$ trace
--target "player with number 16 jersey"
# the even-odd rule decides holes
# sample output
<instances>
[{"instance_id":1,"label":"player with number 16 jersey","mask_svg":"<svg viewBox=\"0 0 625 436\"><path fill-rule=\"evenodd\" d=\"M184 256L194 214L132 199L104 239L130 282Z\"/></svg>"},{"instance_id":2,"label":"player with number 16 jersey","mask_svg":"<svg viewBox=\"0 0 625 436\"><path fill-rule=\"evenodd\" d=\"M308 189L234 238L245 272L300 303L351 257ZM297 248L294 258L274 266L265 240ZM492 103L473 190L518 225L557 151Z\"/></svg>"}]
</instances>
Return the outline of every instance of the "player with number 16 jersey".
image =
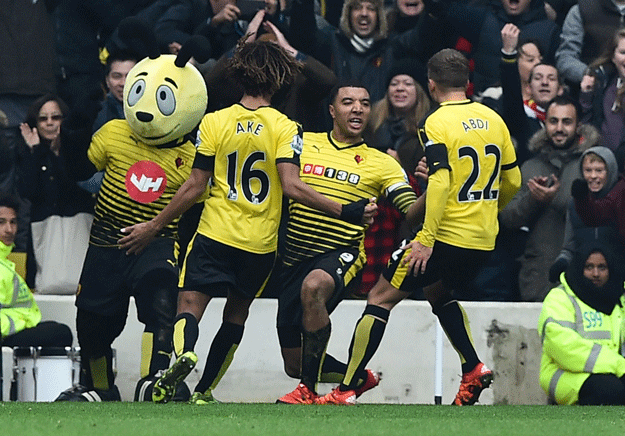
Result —
<instances>
[{"instance_id":1,"label":"player with number 16 jersey","mask_svg":"<svg viewBox=\"0 0 625 436\"><path fill-rule=\"evenodd\" d=\"M255 41L251 34L240 40L230 61L231 72L244 88L244 94L238 103L220 111L205 115L200 124L195 158L190 176L162 212L149 222L134 226L120 243L130 251L141 250L157 232L190 207L205 193L204 208L197 231L189 244L179 281L178 313L174 325L174 351L177 357L176 362L155 383L152 398L154 402L167 402L173 399L177 388L199 360L194 350L199 337L199 322L212 298L217 295L227 295L221 326L212 342L204 371L191 399L195 405L214 401L212 393L230 364L243 335L244 325L254 298L262 292L272 270L276 255L278 227L283 195L351 222L370 221L376 208L362 204L345 205L323 196L304 183L299 176L299 158L302 148L302 138L299 126L271 106L271 98L280 87L293 80L300 66L281 46L265 41Z\"/></svg>"},{"instance_id":2,"label":"player with number 16 jersey","mask_svg":"<svg viewBox=\"0 0 625 436\"><path fill-rule=\"evenodd\" d=\"M205 200L205 206L198 229L198 233L227 245L258 254L274 252L277 248L277 233L282 207L282 187L275 163L289 162L299 165L299 157L302 147L301 127L276 110L268 106L252 110L238 103L225 109L206 115L201 122L197 142L197 160L215 161L209 197Z\"/></svg>"}]
</instances>

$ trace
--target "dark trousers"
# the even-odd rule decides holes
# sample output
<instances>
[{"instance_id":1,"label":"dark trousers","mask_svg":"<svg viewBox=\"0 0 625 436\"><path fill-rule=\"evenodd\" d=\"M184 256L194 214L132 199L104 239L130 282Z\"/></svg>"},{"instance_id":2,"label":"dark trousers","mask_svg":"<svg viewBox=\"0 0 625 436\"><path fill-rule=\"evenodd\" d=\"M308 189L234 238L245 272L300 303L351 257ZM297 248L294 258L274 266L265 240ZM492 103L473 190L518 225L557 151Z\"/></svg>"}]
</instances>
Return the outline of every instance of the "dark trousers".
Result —
<instances>
[{"instance_id":1,"label":"dark trousers","mask_svg":"<svg viewBox=\"0 0 625 436\"><path fill-rule=\"evenodd\" d=\"M2 339L2 346L11 347L72 347L73 337L71 330L67 325L58 323L54 321L43 321L34 327L26 329Z\"/></svg>"},{"instance_id":2,"label":"dark trousers","mask_svg":"<svg viewBox=\"0 0 625 436\"><path fill-rule=\"evenodd\" d=\"M625 376L619 379L616 375L610 374L592 374L584 383L580 390L578 404L581 405L625 405Z\"/></svg>"}]
</instances>

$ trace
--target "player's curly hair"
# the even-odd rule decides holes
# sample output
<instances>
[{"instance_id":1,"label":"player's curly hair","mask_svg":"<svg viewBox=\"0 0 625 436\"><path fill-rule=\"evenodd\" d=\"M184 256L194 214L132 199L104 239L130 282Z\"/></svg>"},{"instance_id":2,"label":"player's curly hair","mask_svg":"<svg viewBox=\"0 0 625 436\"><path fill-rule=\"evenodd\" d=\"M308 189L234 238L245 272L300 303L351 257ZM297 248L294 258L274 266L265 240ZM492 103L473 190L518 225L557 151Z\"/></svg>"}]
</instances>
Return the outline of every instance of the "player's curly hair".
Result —
<instances>
[{"instance_id":1,"label":"player's curly hair","mask_svg":"<svg viewBox=\"0 0 625 436\"><path fill-rule=\"evenodd\" d=\"M301 68L301 64L297 61L285 50L274 42L257 40L253 42L246 42L246 37L239 39L234 54L230 61L229 67L234 77L243 87L246 94L254 97L261 96L271 97L283 86L292 83Z\"/></svg>"}]
</instances>

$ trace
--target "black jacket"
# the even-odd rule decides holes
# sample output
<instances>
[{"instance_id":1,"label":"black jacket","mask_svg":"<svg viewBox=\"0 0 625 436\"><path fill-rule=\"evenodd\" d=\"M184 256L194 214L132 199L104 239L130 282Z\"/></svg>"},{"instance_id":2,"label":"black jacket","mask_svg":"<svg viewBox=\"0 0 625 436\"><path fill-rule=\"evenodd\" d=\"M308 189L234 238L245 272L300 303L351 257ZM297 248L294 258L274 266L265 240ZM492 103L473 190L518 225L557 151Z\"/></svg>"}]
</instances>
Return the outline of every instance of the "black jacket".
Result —
<instances>
[{"instance_id":1,"label":"black jacket","mask_svg":"<svg viewBox=\"0 0 625 436\"><path fill-rule=\"evenodd\" d=\"M25 151L20 167L20 191L22 196L31 201L31 222L41 221L52 215L67 216L73 216L77 213L82 212L93 213L94 199L92 195L78 187L75 182L70 176L71 168L67 168L62 154L58 157L51 151L48 144L43 142L34 148L33 152ZM24 142L21 147L28 148Z\"/></svg>"},{"instance_id":2,"label":"black jacket","mask_svg":"<svg viewBox=\"0 0 625 436\"><path fill-rule=\"evenodd\" d=\"M38 1L12 0L3 0L0 9L0 42L2 46L0 53L0 94L13 94L33 96L56 92L56 77L58 70L58 66L54 42L54 32L53 21L51 13L59 0Z\"/></svg>"},{"instance_id":3,"label":"black jacket","mask_svg":"<svg viewBox=\"0 0 625 436\"><path fill-rule=\"evenodd\" d=\"M519 38L527 36L537 40L540 44L542 49L544 62L553 63L556 51L559 45L560 28L546 16L543 0L531 0L529 10L518 16L508 16L503 8L500 0L491 0L488 6L475 5L465 2L443 0L449 3L447 8L440 8L449 24L457 29L459 33L473 45L471 56L475 62L475 69L473 73L473 82L477 93L498 82L499 74L498 66L502 48L501 31L505 24L514 23L521 31Z\"/></svg>"}]
</instances>

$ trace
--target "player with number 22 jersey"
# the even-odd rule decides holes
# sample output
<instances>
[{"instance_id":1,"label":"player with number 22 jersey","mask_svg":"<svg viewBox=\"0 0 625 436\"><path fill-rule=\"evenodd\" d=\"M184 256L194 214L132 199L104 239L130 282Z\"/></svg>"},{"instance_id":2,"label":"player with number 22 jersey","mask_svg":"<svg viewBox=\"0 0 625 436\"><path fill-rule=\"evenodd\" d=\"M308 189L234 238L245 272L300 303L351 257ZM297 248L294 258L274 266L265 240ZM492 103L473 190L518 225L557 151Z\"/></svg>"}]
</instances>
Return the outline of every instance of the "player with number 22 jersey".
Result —
<instances>
[{"instance_id":1,"label":"player with number 22 jersey","mask_svg":"<svg viewBox=\"0 0 625 436\"><path fill-rule=\"evenodd\" d=\"M427 212L423 228L417 235L417 239L426 246L433 246L435 240L459 247L481 250L493 250L498 229L498 205L507 203L517 190L506 182L500 187L501 173L516 167L516 154L506 125L496 113L484 105L465 100L444 102L424 120L419 131L420 140L425 149L445 144L446 156L440 156L447 160L449 171L436 171L428 180L426 203ZM446 198L447 202L441 202L439 198Z\"/></svg>"}]
</instances>

